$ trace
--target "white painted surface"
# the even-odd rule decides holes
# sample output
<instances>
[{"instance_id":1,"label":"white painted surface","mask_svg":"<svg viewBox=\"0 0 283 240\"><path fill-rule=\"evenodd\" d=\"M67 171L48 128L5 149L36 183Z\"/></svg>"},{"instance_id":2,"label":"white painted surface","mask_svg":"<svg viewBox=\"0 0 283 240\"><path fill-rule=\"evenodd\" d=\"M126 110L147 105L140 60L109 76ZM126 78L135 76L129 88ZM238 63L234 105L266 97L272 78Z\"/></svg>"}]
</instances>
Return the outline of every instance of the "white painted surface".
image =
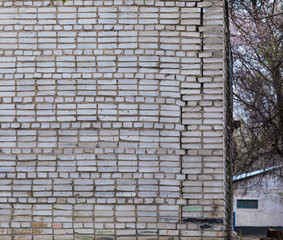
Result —
<instances>
[{"instance_id":1,"label":"white painted surface","mask_svg":"<svg viewBox=\"0 0 283 240\"><path fill-rule=\"evenodd\" d=\"M234 199L233 203L234 211L236 214L236 227L252 226L256 227L277 226L283 226L283 184L277 178L273 177L264 177L263 182L259 183L260 176L255 176L257 177L248 178L234 183ZM237 208L237 199L250 200L258 200L258 209L251 209ZM249 184L247 185L251 188L245 192L245 184Z\"/></svg>"}]
</instances>

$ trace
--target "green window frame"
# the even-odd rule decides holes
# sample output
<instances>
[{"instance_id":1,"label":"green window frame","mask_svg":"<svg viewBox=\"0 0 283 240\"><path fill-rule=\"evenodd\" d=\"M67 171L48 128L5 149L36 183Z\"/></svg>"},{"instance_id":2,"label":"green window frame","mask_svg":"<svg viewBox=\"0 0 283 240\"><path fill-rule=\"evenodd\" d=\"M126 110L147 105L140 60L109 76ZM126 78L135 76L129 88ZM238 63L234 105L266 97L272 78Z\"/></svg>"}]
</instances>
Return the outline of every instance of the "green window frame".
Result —
<instances>
[{"instance_id":1,"label":"green window frame","mask_svg":"<svg viewBox=\"0 0 283 240\"><path fill-rule=\"evenodd\" d=\"M242 200L237 200L237 208L250 209L258 209L258 200L248 200L244 199L246 200L240 199Z\"/></svg>"}]
</instances>

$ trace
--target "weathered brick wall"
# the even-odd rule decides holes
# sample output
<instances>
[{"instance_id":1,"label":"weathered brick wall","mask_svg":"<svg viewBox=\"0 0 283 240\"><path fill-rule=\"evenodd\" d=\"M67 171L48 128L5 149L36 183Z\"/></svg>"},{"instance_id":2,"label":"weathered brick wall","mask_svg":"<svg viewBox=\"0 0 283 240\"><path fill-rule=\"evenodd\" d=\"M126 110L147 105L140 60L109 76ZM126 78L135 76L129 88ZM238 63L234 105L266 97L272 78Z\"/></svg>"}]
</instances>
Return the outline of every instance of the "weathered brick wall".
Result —
<instances>
[{"instance_id":1,"label":"weathered brick wall","mask_svg":"<svg viewBox=\"0 0 283 240\"><path fill-rule=\"evenodd\" d=\"M224 71L223 0L188 0L180 1L134 0L70 0L63 6L61 1L41 0L1 0L0 5L0 120L1 124L0 155L0 240L48 240L137 239L141 240L206 239L224 239L224 146L223 142L224 126Z\"/></svg>"},{"instance_id":2,"label":"weathered brick wall","mask_svg":"<svg viewBox=\"0 0 283 240\"><path fill-rule=\"evenodd\" d=\"M225 213L225 222L224 220L225 228L225 239L232 239L233 213L233 160L234 156L233 131L233 97L232 86L233 74L232 57L230 41L229 21L228 14L228 3L229 2L225 1L224 6L224 40L225 44L224 69L224 103L225 107L224 112L224 126L225 124L224 133L224 143L225 141L224 150L224 160L225 158L224 166L225 170L224 191L225 195L224 197L225 205L224 203Z\"/></svg>"}]
</instances>

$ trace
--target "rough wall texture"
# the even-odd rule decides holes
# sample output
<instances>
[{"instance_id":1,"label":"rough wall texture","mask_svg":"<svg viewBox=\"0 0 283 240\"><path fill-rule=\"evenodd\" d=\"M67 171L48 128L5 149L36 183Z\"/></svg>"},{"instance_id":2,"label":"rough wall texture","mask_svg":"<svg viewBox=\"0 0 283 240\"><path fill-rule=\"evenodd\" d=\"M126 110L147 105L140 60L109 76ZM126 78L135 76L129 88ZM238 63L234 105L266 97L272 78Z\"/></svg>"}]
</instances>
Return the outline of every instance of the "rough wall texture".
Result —
<instances>
[{"instance_id":1,"label":"rough wall texture","mask_svg":"<svg viewBox=\"0 0 283 240\"><path fill-rule=\"evenodd\" d=\"M232 239L233 213L233 160L235 156L233 138L233 94L232 90L233 74L232 57L230 41L229 23L228 12L228 3L229 2L225 1L224 6L224 40L225 44L224 69L224 124L224 159L225 177L224 184L225 188L224 191L225 195L224 199L225 203L225 235L226 239Z\"/></svg>"},{"instance_id":2,"label":"rough wall texture","mask_svg":"<svg viewBox=\"0 0 283 240\"><path fill-rule=\"evenodd\" d=\"M208 239L224 239L224 208L225 148L223 143L224 129L224 67L223 0L156 1L152 0L69 0L63 7L61 1L29 0L1 0L0 5L0 86L1 158L0 175L0 240L66 240L71 239L86 240L137 239L141 240Z\"/></svg>"}]
</instances>

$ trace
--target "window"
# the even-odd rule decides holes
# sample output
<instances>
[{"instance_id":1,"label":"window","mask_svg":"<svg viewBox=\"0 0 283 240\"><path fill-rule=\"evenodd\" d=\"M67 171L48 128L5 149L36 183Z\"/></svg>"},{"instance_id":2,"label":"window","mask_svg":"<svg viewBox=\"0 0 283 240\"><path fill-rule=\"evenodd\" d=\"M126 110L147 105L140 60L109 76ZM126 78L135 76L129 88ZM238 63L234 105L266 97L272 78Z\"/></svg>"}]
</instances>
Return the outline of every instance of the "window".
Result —
<instances>
[{"instance_id":1,"label":"window","mask_svg":"<svg viewBox=\"0 0 283 240\"><path fill-rule=\"evenodd\" d=\"M237 208L255 209L258 209L258 200L237 200Z\"/></svg>"}]
</instances>

